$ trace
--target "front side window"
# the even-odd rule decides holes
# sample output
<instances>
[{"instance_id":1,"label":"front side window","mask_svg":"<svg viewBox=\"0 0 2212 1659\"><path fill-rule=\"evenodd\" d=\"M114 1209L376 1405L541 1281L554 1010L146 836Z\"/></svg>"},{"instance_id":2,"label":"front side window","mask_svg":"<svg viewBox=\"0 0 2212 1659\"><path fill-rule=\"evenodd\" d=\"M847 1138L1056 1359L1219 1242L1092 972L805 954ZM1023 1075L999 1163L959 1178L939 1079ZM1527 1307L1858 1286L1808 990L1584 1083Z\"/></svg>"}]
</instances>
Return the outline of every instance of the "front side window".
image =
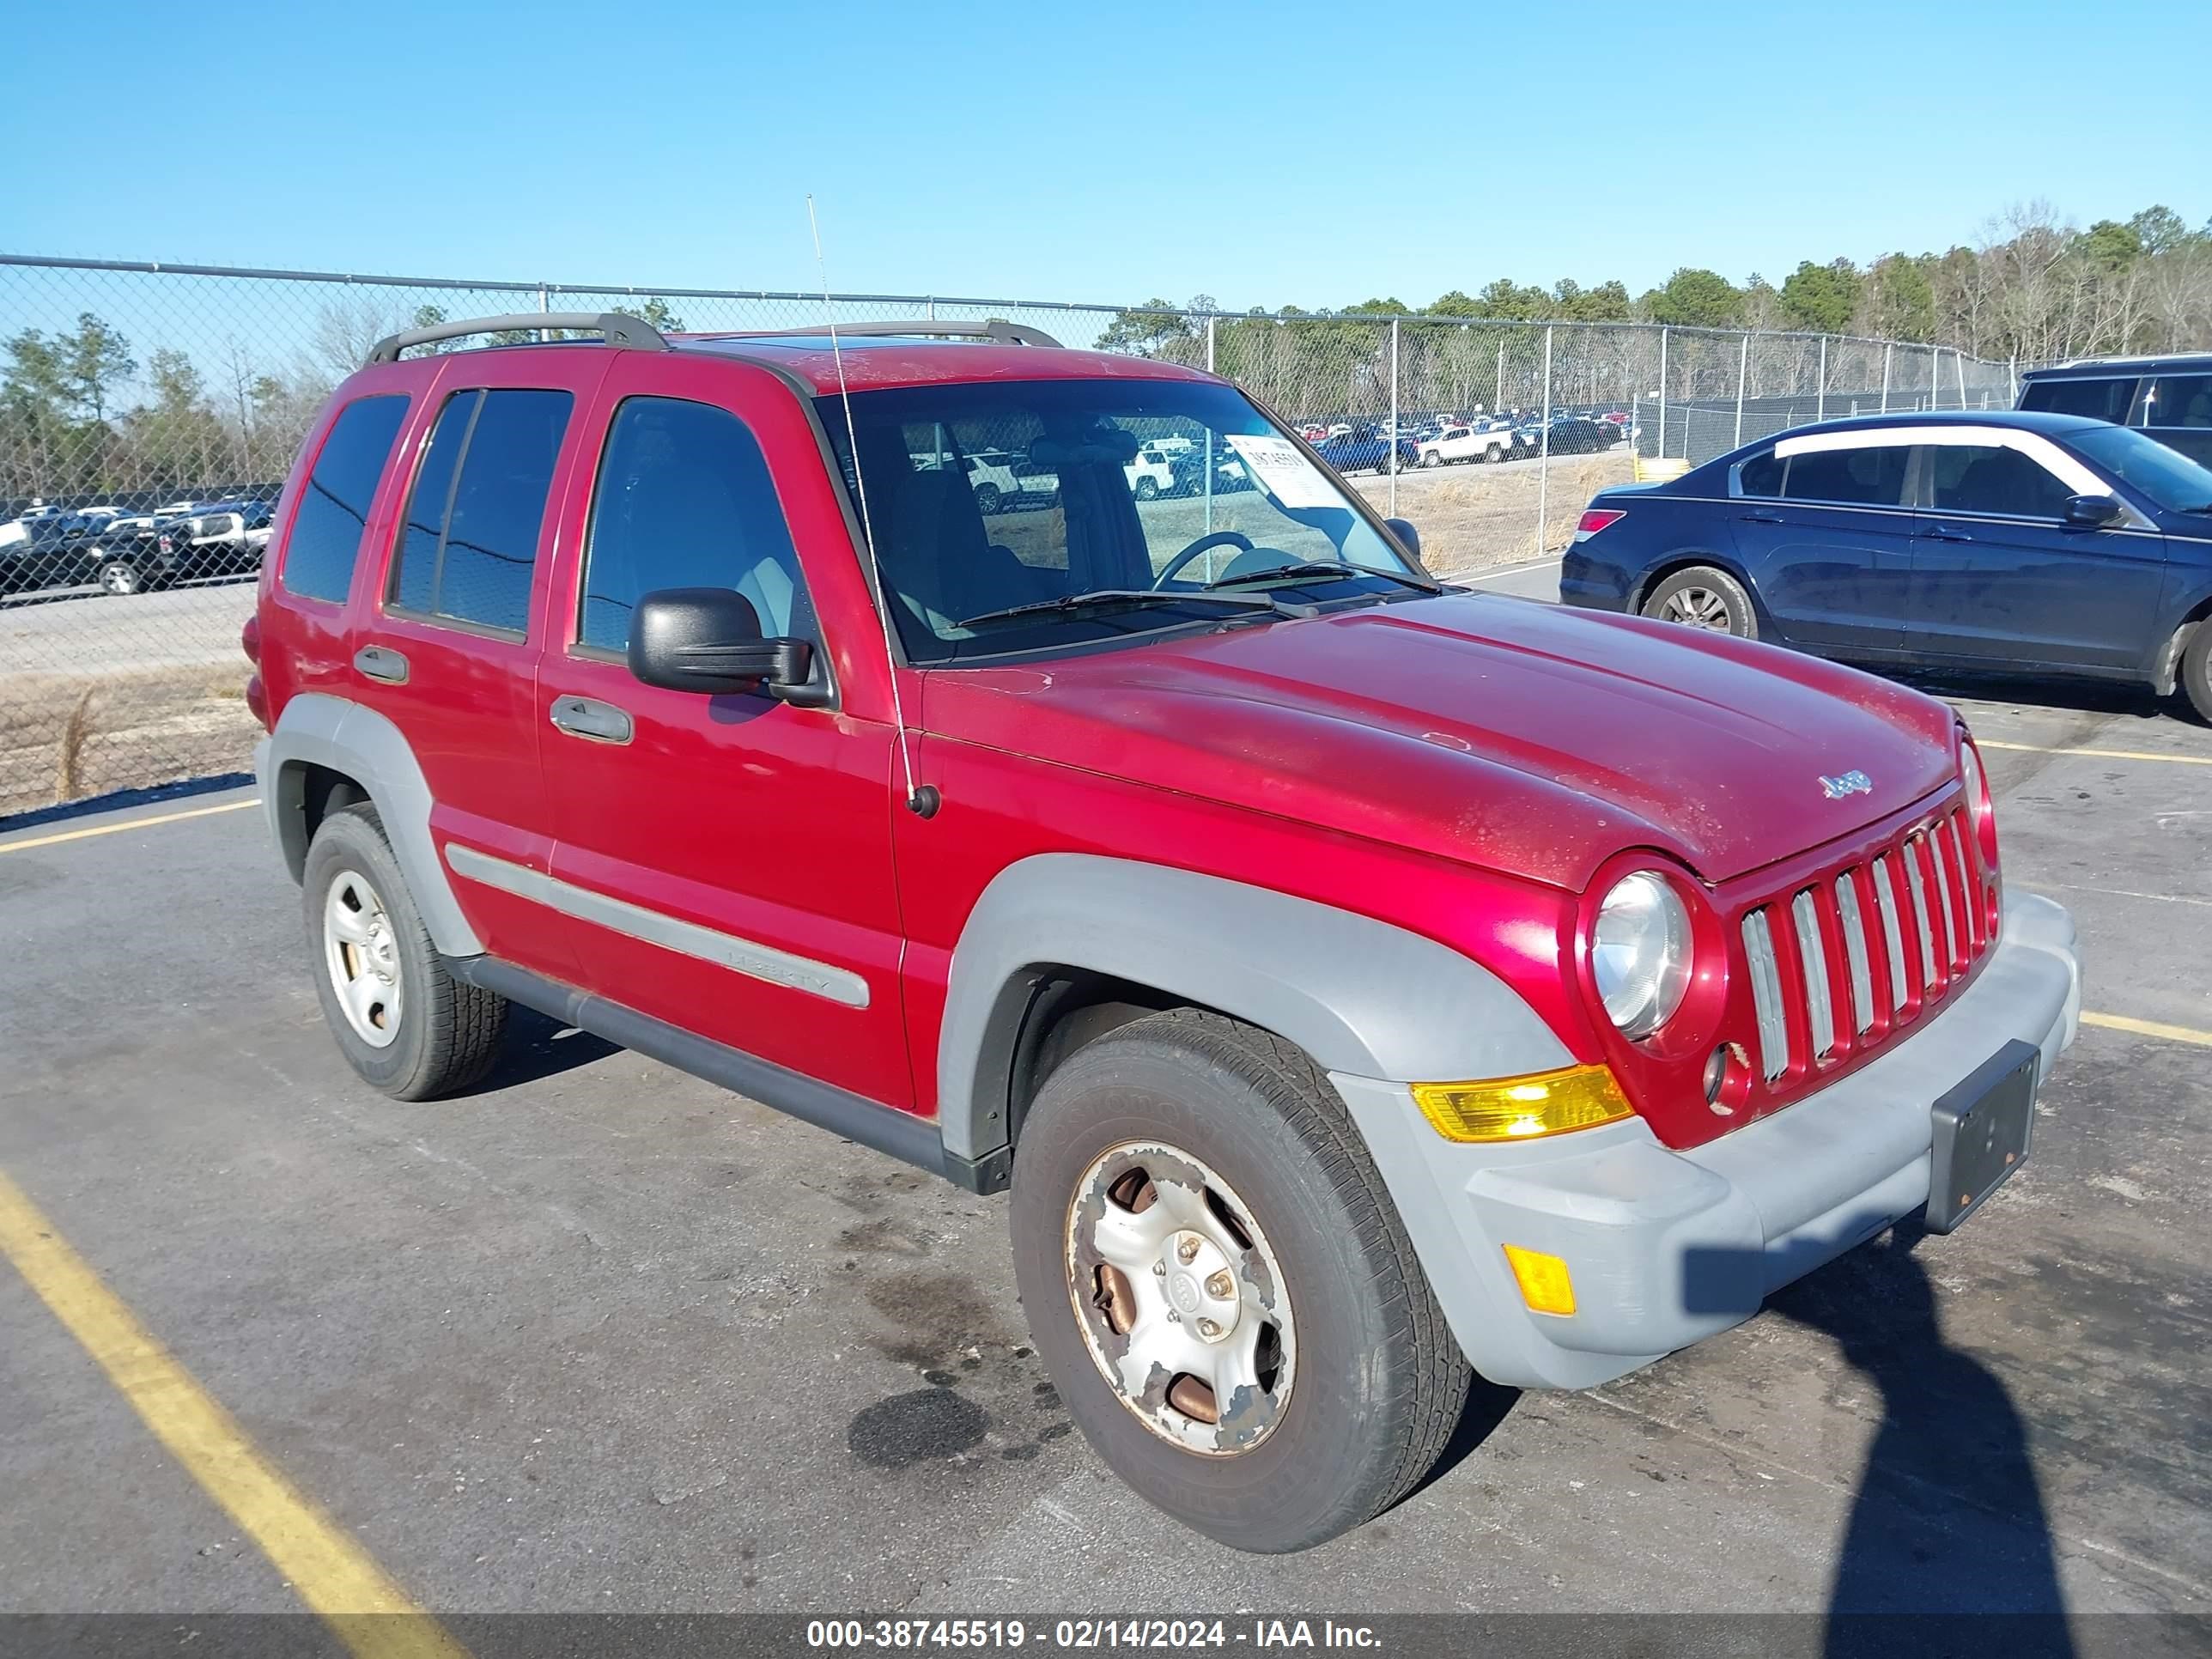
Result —
<instances>
[{"instance_id":1,"label":"front side window","mask_svg":"<svg viewBox=\"0 0 2212 1659\"><path fill-rule=\"evenodd\" d=\"M2154 381L2147 395L2140 425L2151 428L2212 428L2212 374L2181 376L2160 376Z\"/></svg>"},{"instance_id":2,"label":"front side window","mask_svg":"<svg viewBox=\"0 0 2212 1659\"><path fill-rule=\"evenodd\" d=\"M2135 489L2164 511L2212 514L2212 470L2137 431L2118 427L2069 435L2068 445L2106 474Z\"/></svg>"},{"instance_id":3,"label":"front side window","mask_svg":"<svg viewBox=\"0 0 2212 1659\"><path fill-rule=\"evenodd\" d=\"M1903 446L1869 446L1863 447L1818 450L1787 456L1783 494L1790 500L1871 507L1897 507L1901 503L1910 450Z\"/></svg>"},{"instance_id":4,"label":"front side window","mask_svg":"<svg viewBox=\"0 0 2212 1659\"><path fill-rule=\"evenodd\" d=\"M615 414L600 465L586 549L579 627L580 644L618 652L627 647L632 613L640 596L659 589L690 586L733 588L752 602L763 635L821 641L789 531L762 451L748 427L728 410L687 400L641 397L625 400Z\"/></svg>"},{"instance_id":5,"label":"front side window","mask_svg":"<svg viewBox=\"0 0 2212 1659\"><path fill-rule=\"evenodd\" d=\"M345 406L334 422L300 497L281 571L281 584L289 592L339 604L347 599L361 545L367 514L408 405L407 397L390 394L362 398Z\"/></svg>"},{"instance_id":6,"label":"front side window","mask_svg":"<svg viewBox=\"0 0 2212 1659\"><path fill-rule=\"evenodd\" d=\"M456 392L447 399L417 471L391 581L391 603L402 611L520 634L526 630L532 578L551 478L574 401L568 392L536 389L472 389Z\"/></svg>"},{"instance_id":7,"label":"front side window","mask_svg":"<svg viewBox=\"0 0 2212 1659\"><path fill-rule=\"evenodd\" d=\"M2030 381L2021 394L2021 407L2024 410L2073 415L2115 422L2125 422L2136 390L2137 378L2130 375L2122 377L2045 379Z\"/></svg>"},{"instance_id":8,"label":"front side window","mask_svg":"<svg viewBox=\"0 0 2212 1659\"><path fill-rule=\"evenodd\" d=\"M1284 592L1300 603L1367 602L1413 592L1410 568L1329 471L1316 466L1242 394L1227 386L1169 381L1069 380L910 387L854 394L849 400L859 464L842 399L823 398L819 413L850 487L859 484L890 594L892 615L911 661L930 664L1087 644L1139 634L1223 623L1239 614L1232 603L1191 595ZM1140 493L1131 464L1146 444L1176 450L1172 482ZM940 447L967 458L962 469L923 466L915 458ZM1173 595L1137 602L1085 600L1091 594ZM1060 608L1008 617L993 614L1054 601Z\"/></svg>"},{"instance_id":9,"label":"front side window","mask_svg":"<svg viewBox=\"0 0 2212 1659\"><path fill-rule=\"evenodd\" d=\"M2016 449L1990 445L1937 445L1926 449L1929 497L1934 510L2056 520L2063 517L2072 490L2035 459Z\"/></svg>"}]
</instances>

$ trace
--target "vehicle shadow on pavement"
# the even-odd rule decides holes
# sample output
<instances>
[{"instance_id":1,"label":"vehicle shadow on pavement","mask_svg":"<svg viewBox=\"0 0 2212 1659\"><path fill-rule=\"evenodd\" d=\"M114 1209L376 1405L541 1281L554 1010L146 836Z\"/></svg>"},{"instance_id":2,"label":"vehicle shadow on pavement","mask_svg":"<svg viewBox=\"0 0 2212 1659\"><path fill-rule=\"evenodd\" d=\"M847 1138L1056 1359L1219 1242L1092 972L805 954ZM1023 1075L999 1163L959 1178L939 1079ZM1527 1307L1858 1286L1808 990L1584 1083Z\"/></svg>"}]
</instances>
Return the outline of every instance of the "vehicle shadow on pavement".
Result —
<instances>
[{"instance_id":1,"label":"vehicle shadow on pavement","mask_svg":"<svg viewBox=\"0 0 2212 1659\"><path fill-rule=\"evenodd\" d=\"M2185 698L2159 696L2146 686L2052 677L2029 678L1976 670L1893 668L1885 671L1896 680L1928 695L1981 702L2007 702L2033 708L2124 717L2148 722L2164 721L2186 729L2204 730L2192 720Z\"/></svg>"},{"instance_id":2,"label":"vehicle shadow on pavement","mask_svg":"<svg viewBox=\"0 0 2212 1659\"><path fill-rule=\"evenodd\" d=\"M462 1091L461 1097L492 1092L549 1078L617 1053L617 1046L591 1033L564 1026L561 1022L516 1004L511 1006L499 1057L490 1072L475 1086Z\"/></svg>"},{"instance_id":3,"label":"vehicle shadow on pavement","mask_svg":"<svg viewBox=\"0 0 2212 1659\"><path fill-rule=\"evenodd\" d=\"M1452 1435L1429 1470L1400 1502L1409 1502L1446 1475L1481 1445L1498 1429L1522 1394L1520 1389L1492 1382L1478 1375L1472 1381L1469 1392Z\"/></svg>"},{"instance_id":4,"label":"vehicle shadow on pavement","mask_svg":"<svg viewBox=\"0 0 2212 1659\"><path fill-rule=\"evenodd\" d=\"M1999 1643L2010 1659L2059 1659L2074 1652L2046 1516L2021 1417L2002 1381L1978 1359L1946 1342L1933 1283L1917 1252L1926 1235L1911 1218L1773 1295L1771 1311L1835 1340L1845 1361L1880 1391L1881 1419L1855 1490L1829 1595L1826 1654L1893 1657L1907 1630L1940 1646L1947 1635Z\"/></svg>"}]
</instances>

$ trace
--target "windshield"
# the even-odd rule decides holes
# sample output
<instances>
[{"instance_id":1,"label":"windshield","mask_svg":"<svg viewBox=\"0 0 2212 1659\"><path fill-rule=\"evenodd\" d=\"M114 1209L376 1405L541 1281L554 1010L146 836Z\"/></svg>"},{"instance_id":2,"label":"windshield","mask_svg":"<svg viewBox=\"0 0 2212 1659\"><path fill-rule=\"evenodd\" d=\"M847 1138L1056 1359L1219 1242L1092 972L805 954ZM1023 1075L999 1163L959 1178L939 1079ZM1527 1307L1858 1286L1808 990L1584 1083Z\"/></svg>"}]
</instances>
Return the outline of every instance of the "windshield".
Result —
<instances>
[{"instance_id":1,"label":"windshield","mask_svg":"<svg viewBox=\"0 0 2212 1659\"><path fill-rule=\"evenodd\" d=\"M2067 435L2067 442L2108 474L2135 489L2164 511L2204 511L2212 508L2212 471L2137 431L2116 426Z\"/></svg>"},{"instance_id":2,"label":"windshield","mask_svg":"<svg viewBox=\"0 0 2212 1659\"><path fill-rule=\"evenodd\" d=\"M851 397L871 526L908 658L917 664L1069 647L1168 629L1243 623L1281 612L1216 603L1218 594L1292 587L1299 602L1322 605L1408 594L1407 564L1328 470L1316 465L1233 387L1196 382L1096 380L987 383L872 391ZM854 474L842 398L823 397L818 410L849 485ZM1007 618L995 613L1091 594L1156 592L1159 600L1081 603ZM1235 584L1179 604L1164 596L1202 594L1212 582Z\"/></svg>"}]
</instances>

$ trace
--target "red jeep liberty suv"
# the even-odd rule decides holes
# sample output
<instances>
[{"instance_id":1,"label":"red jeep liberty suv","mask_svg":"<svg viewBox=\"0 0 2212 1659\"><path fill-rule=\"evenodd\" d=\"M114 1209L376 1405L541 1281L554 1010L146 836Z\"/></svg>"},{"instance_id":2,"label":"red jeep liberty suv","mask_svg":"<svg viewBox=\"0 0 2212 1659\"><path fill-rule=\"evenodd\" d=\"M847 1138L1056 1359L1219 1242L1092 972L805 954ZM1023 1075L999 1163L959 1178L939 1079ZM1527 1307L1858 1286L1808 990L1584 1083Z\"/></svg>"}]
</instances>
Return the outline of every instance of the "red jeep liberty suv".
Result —
<instances>
[{"instance_id":1,"label":"red jeep liberty suv","mask_svg":"<svg viewBox=\"0 0 2212 1659\"><path fill-rule=\"evenodd\" d=\"M395 335L331 398L286 484L247 645L266 811L305 903L319 991L340 1048L369 1084L413 1100L480 1079L517 1001L1010 1202L1018 1286L1038 1348L1091 1443L1139 1493L1199 1530L1249 1550L1298 1549L1362 1522L1409 1491L1447 1442L1473 1372L1518 1387L1596 1385L1751 1316L1765 1294L1913 1212L1948 1231L2027 1156L2036 1086L2075 1032L2079 975L2066 912L2001 887L1992 810L1972 741L1944 704L1856 672L1737 639L1451 589L1425 574L1412 526L1379 520L1295 434L1228 383L1176 366L1073 349L1000 323L675 338L618 315L495 318ZM526 330L598 336L408 356L473 332ZM1200 456L1165 490L1139 460L1146 446Z\"/></svg>"}]
</instances>

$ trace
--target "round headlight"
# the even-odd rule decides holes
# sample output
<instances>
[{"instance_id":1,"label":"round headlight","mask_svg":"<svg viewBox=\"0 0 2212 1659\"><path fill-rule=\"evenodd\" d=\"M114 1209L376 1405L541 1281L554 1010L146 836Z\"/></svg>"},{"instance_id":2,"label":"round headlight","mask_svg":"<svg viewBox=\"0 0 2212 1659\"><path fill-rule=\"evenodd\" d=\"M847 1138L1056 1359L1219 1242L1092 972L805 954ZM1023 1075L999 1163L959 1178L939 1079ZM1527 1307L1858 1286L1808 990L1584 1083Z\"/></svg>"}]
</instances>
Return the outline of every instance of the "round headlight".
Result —
<instances>
[{"instance_id":1,"label":"round headlight","mask_svg":"<svg viewBox=\"0 0 2212 1659\"><path fill-rule=\"evenodd\" d=\"M1691 978L1692 928L1687 910L1668 881L1652 872L1636 872L1622 878L1606 894L1598 915L1593 939L1593 972L1607 1013L1623 1035L1632 1038L1648 1037L1679 1010Z\"/></svg>"}]
</instances>

